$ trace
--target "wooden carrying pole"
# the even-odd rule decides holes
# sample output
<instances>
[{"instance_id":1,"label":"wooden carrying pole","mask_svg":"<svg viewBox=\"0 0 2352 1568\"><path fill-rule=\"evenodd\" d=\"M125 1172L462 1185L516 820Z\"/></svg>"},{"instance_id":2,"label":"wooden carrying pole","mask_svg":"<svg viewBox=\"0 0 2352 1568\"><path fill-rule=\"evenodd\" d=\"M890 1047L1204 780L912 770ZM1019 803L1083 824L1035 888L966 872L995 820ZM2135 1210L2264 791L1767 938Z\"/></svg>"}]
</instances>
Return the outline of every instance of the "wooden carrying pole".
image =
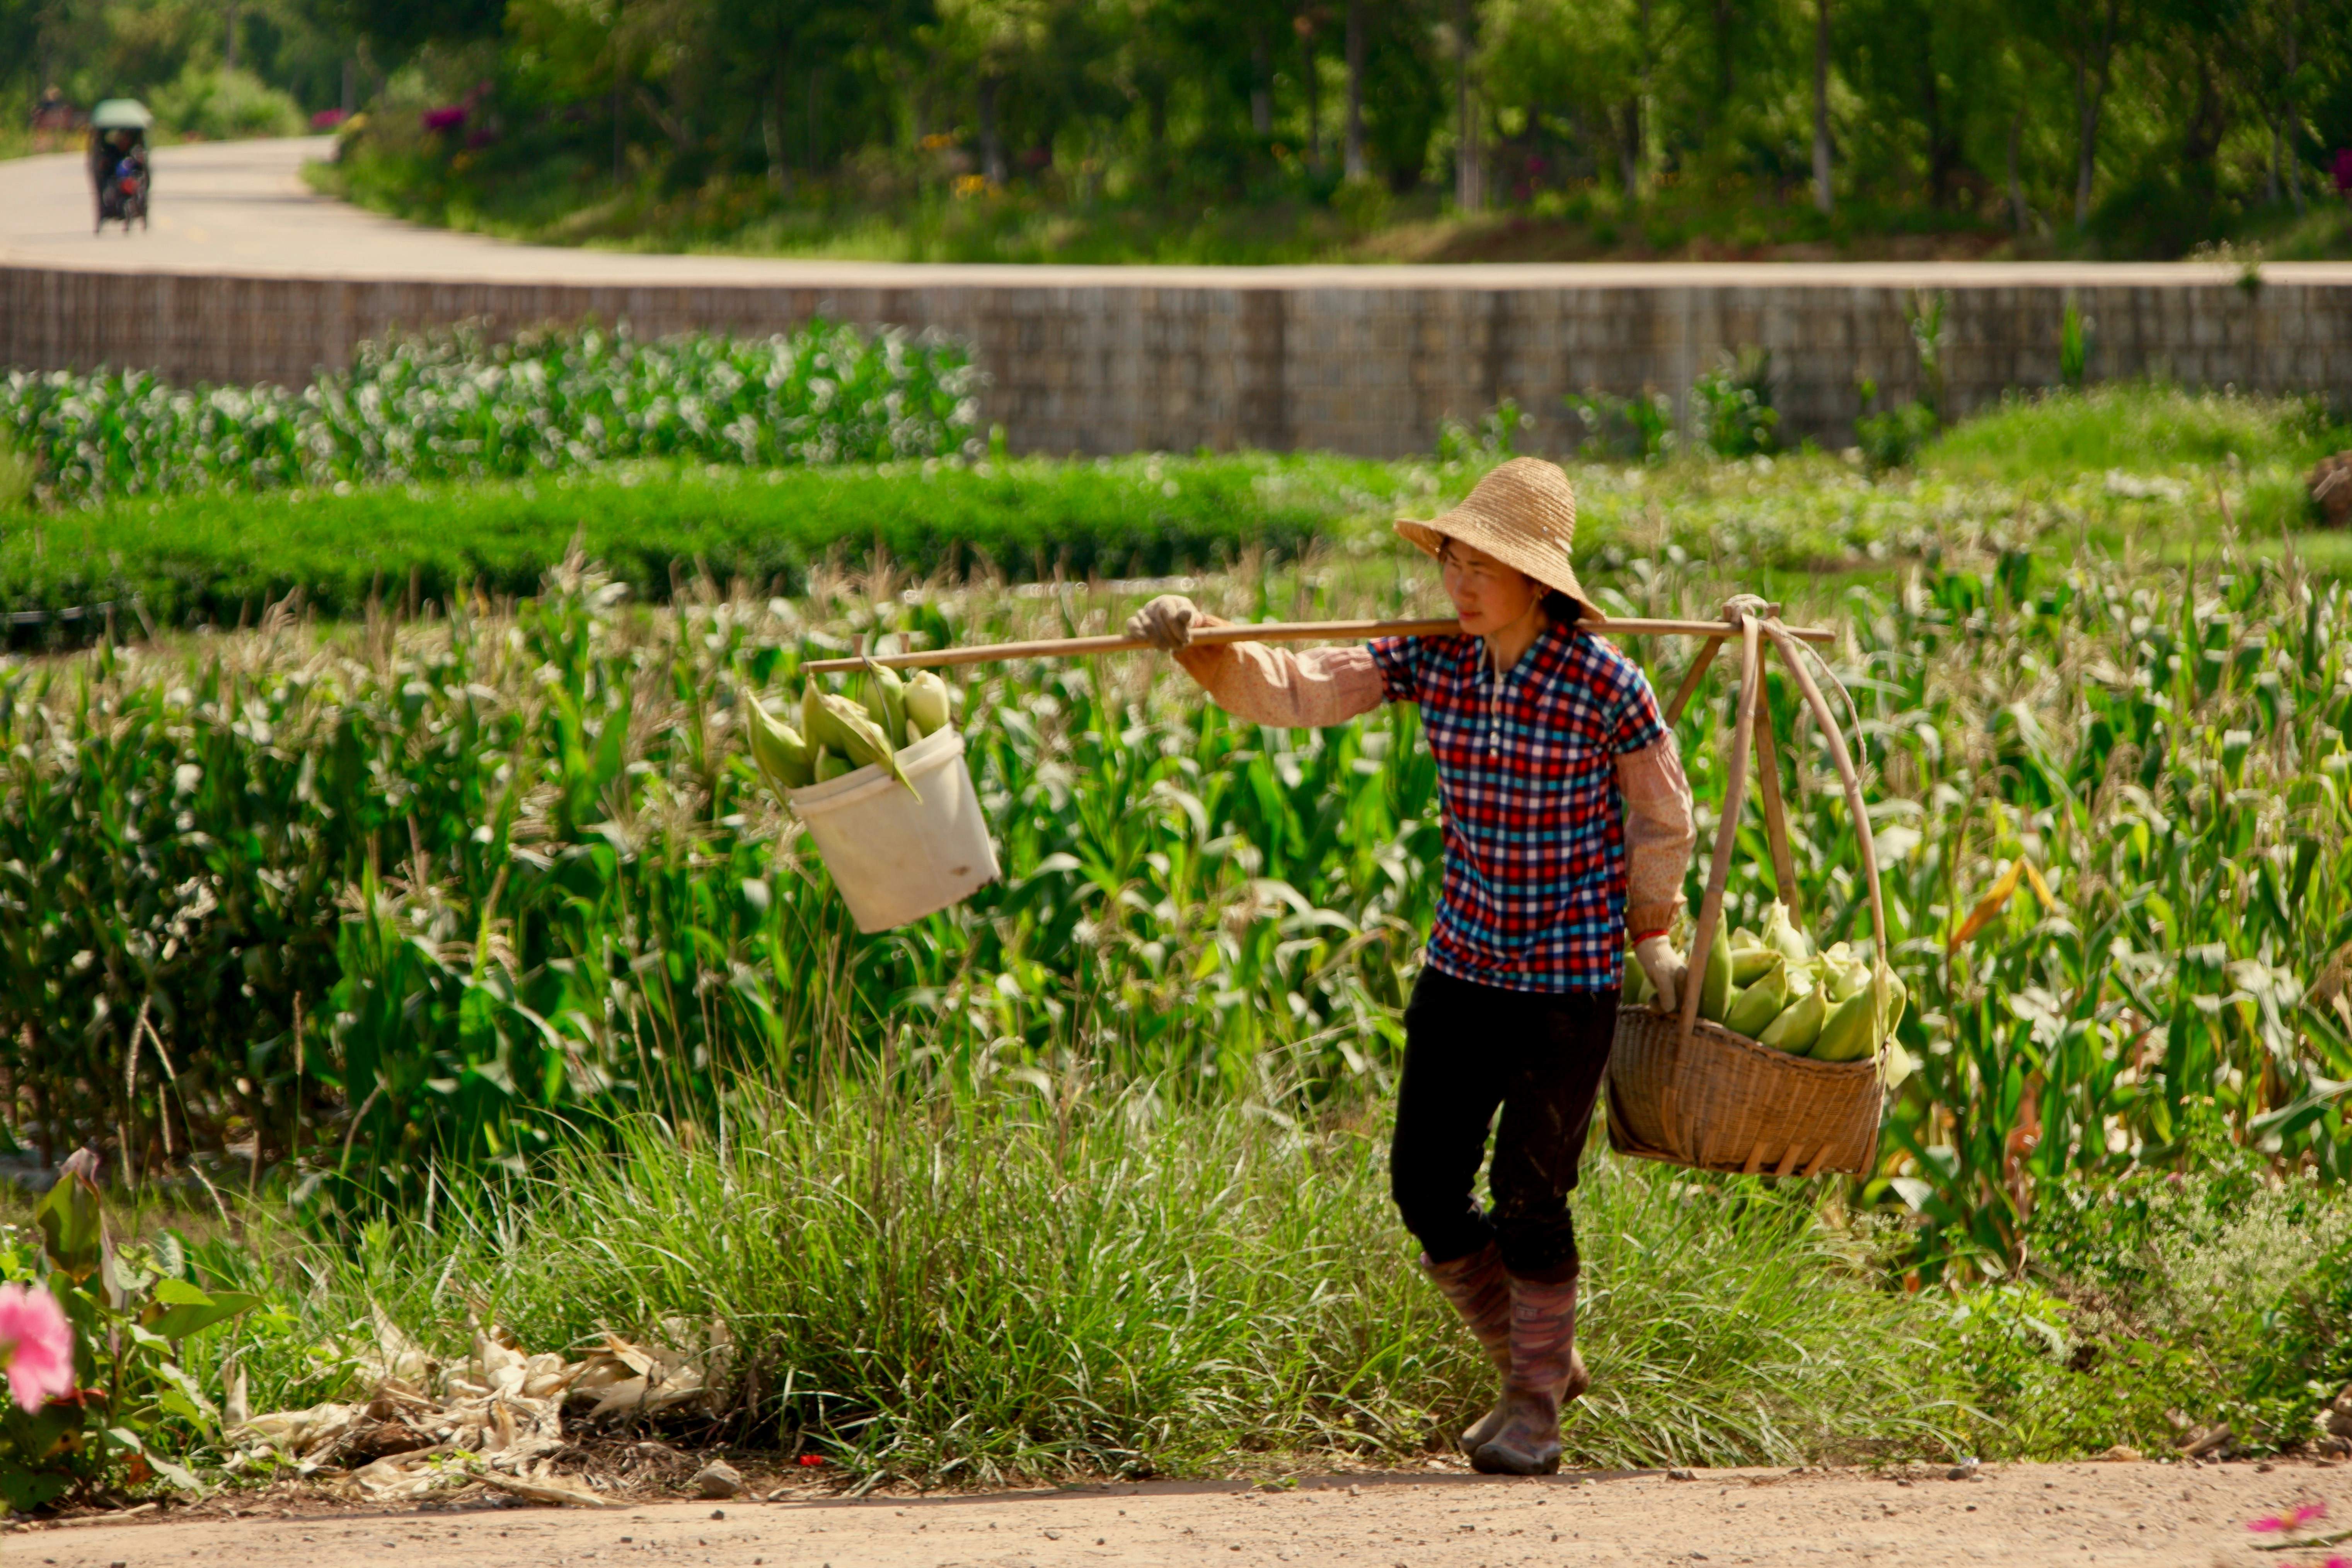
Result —
<instances>
[{"instance_id":1,"label":"wooden carrying pole","mask_svg":"<svg viewBox=\"0 0 2352 1568\"><path fill-rule=\"evenodd\" d=\"M1388 621L1366 620L1249 624L1196 628L1190 637L1192 646L1215 646L1245 641L1281 642L1350 639L1381 637L1461 635L1460 624L1453 618ZM957 666L1037 658L1066 658L1154 648L1149 640L1118 635L1010 642L874 656L871 663L891 668ZM1638 618L1580 620L1581 628L1615 637L1685 636L1719 639L1741 636L1740 626L1727 621ZM855 657L808 661L799 668L808 673L854 671L866 668L866 658ZM1827 644L1836 636L1827 628L1792 627L1786 634L1807 642Z\"/></svg>"}]
</instances>

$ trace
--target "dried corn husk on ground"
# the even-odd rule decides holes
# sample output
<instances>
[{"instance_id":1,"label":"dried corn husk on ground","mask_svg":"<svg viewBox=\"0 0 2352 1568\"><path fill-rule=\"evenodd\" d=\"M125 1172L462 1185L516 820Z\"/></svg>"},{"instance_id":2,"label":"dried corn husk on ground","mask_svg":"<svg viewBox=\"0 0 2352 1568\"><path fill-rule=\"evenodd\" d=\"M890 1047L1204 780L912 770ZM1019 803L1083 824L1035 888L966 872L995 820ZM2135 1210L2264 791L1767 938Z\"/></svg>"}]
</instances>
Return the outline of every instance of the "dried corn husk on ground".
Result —
<instances>
[{"instance_id":1,"label":"dried corn husk on ground","mask_svg":"<svg viewBox=\"0 0 2352 1568\"><path fill-rule=\"evenodd\" d=\"M469 1358L448 1367L436 1363L378 1312L373 1345L326 1347L354 1363L370 1393L362 1400L248 1415L242 1372L232 1375L224 1426L243 1458L273 1457L304 1474L339 1482L365 1501L403 1501L471 1489L499 1491L535 1501L593 1507L618 1506L620 1500L554 1468L554 1461L575 1447L564 1426L569 1408L575 1434L603 1419L698 1406L714 1412L723 1405L734 1351L724 1324L714 1320L705 1330L678 1318L663 1321L660 1341L640 1344L614 1334L578 1362L551 1352L526 1353L509 1331L477 1324Z\"/></svg>"}]
</instances>

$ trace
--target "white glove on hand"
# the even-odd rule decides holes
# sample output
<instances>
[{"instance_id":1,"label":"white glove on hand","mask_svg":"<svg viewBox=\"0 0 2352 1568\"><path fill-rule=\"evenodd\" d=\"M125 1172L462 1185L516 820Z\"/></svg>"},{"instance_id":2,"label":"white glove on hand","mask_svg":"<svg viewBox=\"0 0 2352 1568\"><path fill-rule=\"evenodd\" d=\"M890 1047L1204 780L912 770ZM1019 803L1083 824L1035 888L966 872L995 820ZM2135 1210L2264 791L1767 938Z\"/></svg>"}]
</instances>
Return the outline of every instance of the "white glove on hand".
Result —
<instances>
[{"instance_id":1,"label":"white glove on hand","mask_svg":"<svg viewBox=\"0 0 2352 1568\"><path fill-rule=\"evenodd\" d=\"M1181 595L1164 595L1155 597L1129 618L1124 630L1128 637L1143 640L1164 651L1175 651L1188 646L1194 625L1202 616L1192 600Z\"/></svg>"},{"instance_id":2,"label":"white glove on hand","mask_svg":"<svg viewBox=\"0 0 2352 1568\"><path fill-rule=\"evenodd\" d=\"M1668 1012L1676 1010L1686 974L1686 963L1672 949L1666 937L1662 934L1644 938L1634 946L1634 958L1655 989L1658 1010Z\"/></svg>"}]
</instances>

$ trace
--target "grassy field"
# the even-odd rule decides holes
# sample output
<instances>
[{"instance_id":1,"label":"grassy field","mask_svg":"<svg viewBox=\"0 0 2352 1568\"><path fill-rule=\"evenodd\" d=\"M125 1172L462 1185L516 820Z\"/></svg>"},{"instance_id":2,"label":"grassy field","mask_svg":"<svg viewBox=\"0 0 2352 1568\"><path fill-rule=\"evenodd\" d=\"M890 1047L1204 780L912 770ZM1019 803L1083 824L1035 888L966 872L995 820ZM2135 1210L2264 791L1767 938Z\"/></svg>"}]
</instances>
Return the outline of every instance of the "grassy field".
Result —
<instances>
[{"instance_id":1,"label":"grassy field","mask_svg":"<svg viewBox=\"0 0 2352 1568\"><path fill-rule=\"evenodd\" d=\"M1436 889L1434 783L1409 712L1303 734L1233 724L1156 658L1009 666L967 682L965 731L1006 880L903 931L857 937L815 855L740 755L744 693L793 694L800 661L868 636L964 642L1114 626L1149 586L1080 577L1025 585L825 564L819 521L776 595L677 574L664 605L576 557L526 600L329 620L281 609L260 625L0 666L0 1068L14 1136L52 1153L93 1137L144 1184L202 1172L245 1216L187 1264L207 1284L257 1286L274 1305L189 1352L210 1387L234 1356L258 1406L348 1394L375 1305L425 1344L456 1350L488 1312L543 1350L719 1315L743 1352L726 1415L666 1431L830 1455L856 1473L947 1480L1415 1454L1474 1394L1477 1369L1411 1273L1380 1170L1401 1003ZM2316 1406L2351 1377L2351 1015L2340 977L2352 920L2347 592L2308 567L2303 541L2250 549L2256 517L2292 521L2293 474L2335 435L2303 407L2135 390L2021 404L1950 435L1908 474L1875 479L1836 458L1581 467L1590 584L1609 609L1696 612L1759 584L1843 635L1831 657L1857 703L1898 968L1915 997L1876 1171L1852 1184L1700 1178L1596 1157L1580 1222L1594 1259L1595 1397L1572 1453L1588 1463L2078 1453L2167 1444L2178 1411L2263 1452L2305 1441ZM1202 536L1246 554L1191 589L1225 615L1402 614L1434 606L1433 578L1377 525L1465 488L1480 466L1239 458L732 473L656 486L607 473L553 495L829 495L864 527L892 496L913 530L960 506L1027 528L1042 494L1093 520L1204 493ZM1851 831L1816 743L1784 752L1801 909L1822 941L1860 930ZM1682 721L1703 833L1721 832L1721 681ZM530 499L489 489L333 498L442 520ZM1757 920L1771 883L1749 818L1729 891L1736 919ZM1273 496L1297 519L1288 554L1250 528ZM1687 648L1634 646L1661 687L1680 676ZM303 503L245 496L234 506L290 519ZM44 542L104 514L47 514ZM257 561L291 524L249 533Z\"/></svg>"}]
</instances>

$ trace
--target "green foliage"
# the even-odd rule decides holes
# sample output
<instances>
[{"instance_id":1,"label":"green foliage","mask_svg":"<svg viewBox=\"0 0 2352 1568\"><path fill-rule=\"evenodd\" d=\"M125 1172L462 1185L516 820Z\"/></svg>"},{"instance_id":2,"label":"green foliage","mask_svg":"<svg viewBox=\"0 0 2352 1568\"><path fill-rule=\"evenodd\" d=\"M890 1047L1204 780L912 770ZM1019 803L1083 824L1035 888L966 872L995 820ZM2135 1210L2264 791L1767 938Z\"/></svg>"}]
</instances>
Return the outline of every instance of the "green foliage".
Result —
<instances>
[{"instance_id":1,"label":"green foliage","mask_svg":"<svg viewBox=\"0 0 2352 1568\"><path fill-rule=\"evenodd\" d=\"M2352 444L2352 432L2333 420L2320 397L2265 397L2228 391L2193 390L2161 383L2105 384L2084 392L2012 393L1999 405L1944 432L1927 451L1927 461L1946 471L2014 479L2075 473L2160 473L2193 468L2233 470L2272 464L2300 469L2326 453Z\"/></svg>"},{"instance_id":2,"label":"green foliage","mask_svg":"<svg viewBox=\"0 0 2352 1568\"><path fill-rule=\"evenodd\" d=\"M1650 391L1629 399L1595 392L1566 395L1563 403L1586 431L1579 450L1589 458L1603 459L1622 457L1653 464L1664 461L1679 443L1673 400L1666 393Z\"/></svg>"},{"instance_id":3,"label":"green foliage","mask_svg":"<svg viewBox=\"0 0 2352 1568\"><path fill-rule=\"evenodd\" d=\"M1770 352L1750 345L1700 375L1692 385L1693 419L1707 448L1718 458L1739 458L1771 453L1777 449L1778 412L1772 405Z\"/></svg>"},{"instance_id":4,"label":"green foliage","mask_svg":"<svg viewBox=\"0 0 2352 1568\"><path fill-rule=\"evenodd\" d=\"M935 1081L932 1059L911 1053L894 1077L844 1081L786 1100L747 1087L719 1143L639 1121L619 1128L617 1157L559 1152L529 1181L450 1184L432 1219L395 1218L351 1252L300 1249L321 1285L299 1308L321 1330L364 1320L377 1302L434 1351L464 1346L452 1296L478 1300L538 1347L657 1325L666 1317L726 1321L756 1391L735 1412L739 1441L828 1454L855 1472L987 1484L1023 1475L1222 1473L1250 1454L1394 1459L1434 1448L1491 1392L1492 1370L1416 1269L1387 1192L1385 1118L1361 1099L1303 1121L1283 1079L1299 1058L1270 1048L1233 1091L1202 1104L1189 1074L1115 1081L1075 1056L982 1068L978 1080ZM1872 1285L1864 1258L1818 1220L1805 1194L1599 1160L1580 1190L1578 1231L1588 1267L1579 1339L1596 1380L1570 1430L1575 1461L1601 1467L1949 1453L1961 1414L1918 1356L1929 1316ZM291 1344L255 1361L257 1384L301 1373Z\"/></svg>"},{"instance_id":5,"label":"green foliage","mask_svg":"<svg viewBox=\"0 0 2352 1568\"><path fill-rule=\"evenodd\" d=\"M191 61L173 80L152 90L150 103L160 126L177 137L214 140L299 134L304 128L304 116L293 98L247 70Z\"/></svg>"},{"instance_id":6,"label":"green foliage","mask_svg":"<svg viewBox=\"0 0 2352 1568\"><path fill-rule=\"evenodd\" d=\"M1941 425L1933 405L1916 400L1908 400L1874 412L1864 412L1855 421L1856 441L1867 468L1875 475L1911 466L1923 447L1934 438ZM1859 388L1862 404L1866 410L1878 398L1875 382L1864 377Z\"/></svg>"},{"instance_id":7,"label":"green foliage","mask_svg":"<svg viewBox=\"0 0 2352 1568\"><path fill-rule=\"evenodd\" d=\"M1504 460L1517 455L1518 432L1533 421L1512 399L1507 399L1481 417L1475 428L1465 421L1450 416L1441 421L1436 454L1440 464L1452 464L1468 460L1489 463Z\"/></svg>"},{"instance_id":8,"label":"green foliage","mask_svg":"<svg viewBox=\"0 0 2352 1568\"><path fill-rule=\"evenodd\" d=\"M511 342L489 343L471 329L363 342L349 373L328 373L299 395L275 386L175 388L148 373L9 372L0 385L0 428L37 462L42 497L61 504L209 488L265 489L418 480L553 475L626 458L669 458L760 467L929 458L961 451L971 433L973 374L963 349L887 331L871 335L822 322L761 342L697 333L650 342L591 326L526 332Z\"/></svg>"},{"instance_id":9,"label":"green foliage","mask_svg":"<svg viewBox=\"0 0 2352 1568\"><path fill-rule=\"evenodd\" d=\"M1248 457L1126 459L1082 465L1034 460L751 469L646 462L517 482L361 489L346 495L290 489L262 496L207 492L26 519L0 536L0 602L18 612L111 605L118 627L251 624L289 594L326 616L360 617L372 600L451 605L477 588L494 595L529 595L573 540L642 598L659 601L698 574L761 590L798 591L829 556L885 561L911 572L1002 573L1014 577L1160 573L1219 564L1255 549L1293 555L1363 511L1424 503L1426 471L1342 458ZM100 616L63 626L67 636L97 634Z\"/></svg>"},{"instance_id":10,"label":"green foliage","mask_svg":"<svg viewBox=\"0 0 2352 1568\"><path fill-rule=\"evenodd\" d=\"M2079 391L2083 388L2087 370L2089 349L2084 320L2077 304L2071 299L2065 303L2062 318L2060 350L2060 374L2062 386L2073 391Z\"/></svg>"},{"instance_id":11,"label":"green foliage","mask_svg":"<svg viewBox=\"0 0 2352 1568\"><path fill-rule=\"evenodd\" d=\"M37 1247L12 1237L0 1244L0 1278L45 1285L58 1299L74 1331L77 1394L28 1413L9 1401L0 1410L0 1500L10 1512L23 1512L72 1495L159 1475L179 1488L196 1489L195 1477L168 1455L218 1435L220 1414L183 1363L183 1343L238 1319L262 1304L253 1294L202 1287L176 1232L146 1243L120 1243L110 1234L96 1181L95 1157L85 1152L71 1159L36 1210Z\"/></svg>"},{"instance_id":12,"label":"green foliage","mask_svg":"<svg viewBox=\"0 0 2352 1568\"><path fill-rule=\"evenodd\" d=\"M2239 1452L2291 1451L2316 1436L2315 1418L2352 1378L2352 1296L2345 1286L2352 1251L2352 1208L2340 1186L2294 1175L2279 1183L2260 1159L2225 1143L2205 1150L2195 1175L2140 1170L2116 1177L2064 1176L2039 1184L2027 1227L2034 1285L1982 1286L1957 1296L1940 1337L1955 1364L1966 1369L1986 1448L2047 1459L2095 1451L2118 1441L2154 1453L2171 1447L2184 1421L2200 1427L2227 1421Z\"/></svg>"}]
</instances>

